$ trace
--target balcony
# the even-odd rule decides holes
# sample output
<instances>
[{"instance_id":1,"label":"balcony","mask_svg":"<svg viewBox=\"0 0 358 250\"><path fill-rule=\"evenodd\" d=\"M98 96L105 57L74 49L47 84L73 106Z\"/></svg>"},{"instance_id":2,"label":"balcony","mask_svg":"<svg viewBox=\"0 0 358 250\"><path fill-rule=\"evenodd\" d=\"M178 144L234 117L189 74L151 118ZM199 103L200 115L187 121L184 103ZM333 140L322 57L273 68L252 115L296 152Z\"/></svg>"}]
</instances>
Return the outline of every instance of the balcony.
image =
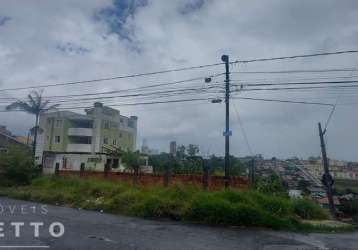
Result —
<instances>
[{"instance_id":1,"label":"balcony","mask_svg":"<svg viewBox=\"0 0 358 250\"><path fill-rule=\"evenodd\" d=\"M93 132L92 128L69 128L68 131L68 136L90 136L88 137L92 136Z\"/></svg>"},{"instance_id":2,"label":"balcony","mask_svg":"<svg viewBox=\"0 0 358 250\"><path fill-rule=\"evenodd\" d=\"M67 152L91 152L91 144L68 144L67 147Z\"/></svg>"}]
</instances>

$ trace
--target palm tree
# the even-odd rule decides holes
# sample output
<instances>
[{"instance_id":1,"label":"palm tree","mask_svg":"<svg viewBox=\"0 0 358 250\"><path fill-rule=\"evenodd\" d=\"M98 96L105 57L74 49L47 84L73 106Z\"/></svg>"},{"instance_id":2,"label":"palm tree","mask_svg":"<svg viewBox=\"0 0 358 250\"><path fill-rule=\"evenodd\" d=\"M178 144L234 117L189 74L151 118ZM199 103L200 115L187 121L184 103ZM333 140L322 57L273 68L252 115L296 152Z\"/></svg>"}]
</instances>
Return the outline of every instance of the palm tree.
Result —
<instances>
[{"instance_id":1,"label":"palm tree","mask_svg":"<svg viewBox=\"0 0 358 250\"><path fill-rule=\"evenodd\" d=\"M36 91L32 91L27 97L27 101L18 100L15 102L11 104L6 107L6 110L18 110L26 112L35 115L36 119L35 120L34 134L33 147L33 158L35 158L36 147L38 130L39 116L44 113L51 110L55 109L59 106L58 104L54 105L49 105L49 100L44 100L42 95L42 91L38 92Z\"/></svg>"}]
</instances>

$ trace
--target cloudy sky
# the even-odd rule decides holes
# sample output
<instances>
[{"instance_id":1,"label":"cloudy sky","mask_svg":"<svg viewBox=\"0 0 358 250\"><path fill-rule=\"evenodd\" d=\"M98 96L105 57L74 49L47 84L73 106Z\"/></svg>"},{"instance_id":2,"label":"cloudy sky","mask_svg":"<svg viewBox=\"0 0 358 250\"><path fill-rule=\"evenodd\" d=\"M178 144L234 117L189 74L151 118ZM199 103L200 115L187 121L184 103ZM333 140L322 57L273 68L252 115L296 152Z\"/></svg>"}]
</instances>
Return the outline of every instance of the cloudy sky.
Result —
<instances>
[{"instance_id":1,"label":"cloudy sky","mask_svg":"<svg viewBox=\"0 0 358 250\"><path fill-rule=\"evenodd\" d=\"M325 0L267 0L263 1L217 0L65 0L60 1L26 0L1 0L0 5L0 89L109 77L221 62L221 54L228 54L231 60L239 60L333 51L358 49L358 2L354 0L337 1ZM231 126L233 133L231 140L232 153L236 155L262 154L266 157L306 157L320 153L317 123L326 121L331 109L325 106L277 103L243 100L232 100L231 111ZM150 147L167 151L171 140L175 140L180 144L198 144L204 154L223 154L224 105L203 101L195 102L119 107L123 115L135 115L139 116L138 147L145 137ZM322 102L338 104L327 131L327 144L329 156L336 159L358 160L358 123L356 93L354 88L342 89L324 89L292 91L242 91L234 96ZM259 74L231 73L232 83L247 83L307 81L354 79L358 73L358 54L233 65L229 69L234 72L327 69L357 69L344 72L291 74ZM66 86L43 88L45 96L79 94L119 90L198 77L202 77L224 72L223 64L215 67L135 78ZM6 125L13 133L24 134L33 124L33 117L23 113L0 113L0 124ZM0 109L10 102L10 98L23 98L30 90L0 92ZM206 86L203 81L184 83L176 87L191 87ZM111 100L108 104L140 101L117 98ZM81 106L81 102L61 103L63 107ZM188 98L203 97L203 93L198 94L171 98ZM248 142L244 138L237 115L239 114ZM222 76L214 79L217 84L222 83ZM222 97L222 93L212 93L211 97ZM170 88L163 86L159 91Z\"/></svg>"}]
</instances>

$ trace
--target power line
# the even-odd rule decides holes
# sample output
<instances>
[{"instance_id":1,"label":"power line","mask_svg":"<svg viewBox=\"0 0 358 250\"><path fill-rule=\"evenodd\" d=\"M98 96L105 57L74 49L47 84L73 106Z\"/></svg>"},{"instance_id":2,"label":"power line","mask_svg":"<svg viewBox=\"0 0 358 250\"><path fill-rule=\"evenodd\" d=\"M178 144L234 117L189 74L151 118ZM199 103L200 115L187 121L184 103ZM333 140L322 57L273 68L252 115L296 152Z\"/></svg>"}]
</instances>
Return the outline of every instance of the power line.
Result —
<instances>
[{"instance_id":1,"label":"power line","mask_svg":"<svg viewBox=\"0 0 358 250\"><path fill-rule=\"evenodd\" d=\"M331 89L350 88L357 88L358 86L358 85L337 85L335 86L319 86L301 87L295 87L279 88L281 87L275 88L259 88L245 89L232 91L232 92L249 91L271 91L290 90L306 90L325 89Z\"/></svg>"},{"instance_id":2,"label":"power line","mask_svg":"<svg viewBox=\"0 0 358 250\"><path fill-rule=\"evenodd\" d=\"M331 111L325 124L323 135L327 130L327 128L331 120L336 109L336 107L338 103L339 99L342 94L342 93L343 92L339 93L337 97L336 102ZM350 77L352 77L354 73L357 69L357 64L356 67L352 69L351 74L350 72Z\"/></svg>"},{"instance_id":3,"label":"power line","mask_svg":"<svg viewBox=\"0 0 358 250\"><path fill-rule=\"evenodd\" d=\"M159 104L174 103L186 102L197 101L206 101L214 99L214 97L208 97L204 98L197 98L183 99L171 100L159 101L147 102L127 103L108 105L105 106L114 107L128 106L147 105ZM249 100L260 101L275 102L284 103L303 104L312 105L331 106L335 106L332 104L316 102L294 101L287 100L271 99L258 98L242 97L230 97L233 99L238 99ZM93 106L72 106L70 107L63 107L60 109L64 110L83 109L93 108ZM6 110L1 110L0 112L14 112L25 111L23 110L14 110L10 111Z\"/></svg>"},{"instance_id":4,"label":"power line","mask_svg":"<svg viewBox=\"0 0 358 250\"><path fill-rule=\"evenodd\" d=\"M265 58L261 58L246 60L237 60L229 63L232 63L230 64L242 63L261 62L267 61L282 60L289 59L302 58L315 57L319 56L336 55L343 54L358 53L358 50L346 50L344 51L337 51L331 52L317 53L309 54L297 55L289 56L277 57Z\"/></svg>"},{"instance_id":5,"label":"power line","mask_svg":"<svg viewBox=\"0 0 358 250\"><path fill-rule=\"evenodd\" d=\"M188 99L182 99L174 100L158 101L150 102L132 103L125 103L119 104L107 105L105 106L114 107L128 106L147 105L157 104L176 103L185 102L198 101L202 101L206 100L207 101L213 99L211 98L192 98ZM60 109L64 110L81 109L86 109L93 108L93 106L78 106L74 107L63 107ZM10 110L12 111L5 110L1 110L0 112L4 112L23 111L25 110Z\"/></svg>"},{"instance_id":6,"label":"power line","mask_svg":"<svg viewBox=\"0 0 358 250\"><path fill-rule=\"evenodd\" d=\"M253 155L253 152L248 139L245 128L244 127L241 119L239 115L238 111L234 102L232 102L233 106L234 109L236 114L240 129L242 133L246 144L249 151L250 155Z\"/></svg>"},{"instance_id":7,"label":"power line","mask_svg":"<svg viewBox=\"0 0 358 250\"><path fill-rule=\"evenodd\" d=\"M302 73L317 73L336 72L349 72L353 70L353 68L342 68L340 69L323 69L305 70L298 69L294 70L290 70L272 71L231 71L231 73L236 74L283 74Z\"/></svg>"},{"instance_id":8,"label":"power line","mask_svg":"<svg viewBox=\"0 0 358 250\"><path fill-rule=\"evenodd\" d=\"M330 113L326 122L325 127L323 131L325 132L323 132L324 134L327 129L329 123L336 109L337 103L338 103L338 99L337 99L335 104L334 104Z\"/></svg>"},{"instance_id":9,"label":"power line","mask_svg":"<svg viewBox=\"0 0 358 250\"><path fill-rule=\"evenodd\" d=\"M334 106L333 104L317 102L313 102L299 101L297 101L286 100L274 99L258 98L244 97L232 97L232 99L239 99L248 100L261 101L272 102L287 103L300 104L313 105L330 106Z\"/></svg>"},{"instance_id":10,"label":"power line","mask_svg":"<svg viewBox=\"0 0 358 250\"><path fill-rule=\"evenodd\" d=\"M189 70L200 69L208 67L212 67L224 64L222 63L216 63L214 64L209 64L197 66L188 67L172 69L159 71L143 73L134 74L128 75L118 76L103 78L92 79L88 80L76 81L64 82L60 83L46 84L42 84L24 87L10 88L4 89L0 89L0 92L7 91L11 91L22 90L39 88L52 87L61 86L72 85L88 83L99 82L104 81L108 81L120 79L123 79L139 77L155 75L160 74L176 72Z\"/></svg>"},{"instance_id":11,"label":"power line","mask_svg":"<svg viewBox=\"0 0 358 250\"><path fill-rule=\"evenodd\" d=\"M11 91L31 89L40 88L61 86L72 85L105 81L109 81L118 79L133 78L138 77L149 76L159 74L169 73L189 70L200 69L208 67L212 67L224 64L225 63L216 63L196 66L179 68L172 69L159 71L142 73L110 77L93 79L78 81L74 81L58 83L48 84L42 84L24 87L0 89L0 92L7 91ZM279 57L266 58L262 58L246 60L237 60L233 62L230 62L230 64L241 63L260 62L265 61L279 60L299 58L312 57L328 55L333 55L353 53L357 53L358 50L347 50L343 51L339 51L322 53L309 54Z\"/></svg>"},{"instance_id":12,"label":"power line","mask_svg":"<svg viewBox=\"0 0 358 250\"><path fill-rule=\"evenodd\" d=\"M328 79L330 81L332 81L336 79L340 80L347 79L353 79L357 77L358 77L358 75L353 75L355 76L321 76L301 77L289 77L269 78L268 77L262 78L249 78L242 80L235 79L232 81L237 82L250 83L254 82L255 83L260 83L264 82L268 83L274 81L300 81L316 81Z\"/></svg>"},{"instance_id":13,"label":"power line","mask_svg":"<svg viewBox=\"0 0 358 250\"><path fill-rule=\"evenodd\" d=\"M59 98L80 97L87 96L94 96L112 94L124 92L138 91L159 87L164 86L175 85L180 83L184 83L191 82L199 80L204 80L206 77L203 76L202 77L198 77L192 78L176 81L166 82L157 84L153 84L145 86L136 87L127 89L115 90L111 91L99 92L86 93L82 94L62 95L44 96L44 98L48 98L52 99ZM15 100L17 99L12 97L10 98L0 97L0 100ZM207 77L211 78L213 78L222 75L222 74L218 73L220 74L215 74L207 76ZM25 98L27 97L22 97Z\"/></svg>"},{"instance_id":14,"label":"power line","mask_svg":"<svg viewBox=\"0 0 358 250\"><path fill-rule=\"evenodd\" d=\"M142 93L137 93L121 95L104 96L94 97L80 98L72 99L68 99L52 100L51 103L57 103L55 104L64 103L74 103L90 101L96 101L113 99L120 98L143 97L149 97L153 98L160 97L165 97L181 95L185 94L206 93L213 89L217 88L221 88L221 85L215 84L211 84L213 85L208 85L203 87L187 88L181 88L163 91L146 92ZM7 103L9 102L4 102Z\"/></svg>"},{"instance_id":15,"label":"power line","mask_svg":"<svg viewBox=\"0 0 358 250\"><path fill-rule=\"evenodd\" d=\"M256 83L250 84L252 83L246 84L244 82L241 84L232 84L232 86L276 86L295 85L311 85L330 84L339 84L346 83L344 84L351 83L358 83L358 80L346 80L342 81L324 81L306 82L294 82L276 83L262 83L254 84ZM346 87L352 86L356 86L354 85L340 85L343 86L348 86ZM329 87L337 87L335 86L326 86ZM239 80L231 80L234 81L241 81Z\"/></svg>"}]
</instances>

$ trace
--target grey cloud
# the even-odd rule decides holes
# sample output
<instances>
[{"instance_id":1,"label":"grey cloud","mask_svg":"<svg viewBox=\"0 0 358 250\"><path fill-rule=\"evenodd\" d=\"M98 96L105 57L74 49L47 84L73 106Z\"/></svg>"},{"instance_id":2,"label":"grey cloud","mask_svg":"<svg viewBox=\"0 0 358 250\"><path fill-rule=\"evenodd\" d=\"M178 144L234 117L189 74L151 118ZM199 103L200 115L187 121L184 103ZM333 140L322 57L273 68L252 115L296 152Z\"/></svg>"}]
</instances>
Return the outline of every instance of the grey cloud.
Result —
<instances>
[{"instance_id":1,"label":"grey cloud","mask_svg":"<svg viewBox=\"0 0 358 250\"><path fill-rule=\"evenodd\" d=\"M89 53L90 51L89 49L76 45L72 43L68 42L68 43L63 44L59 44L55 47L59 50L64 53L71 54L82 54Z\"/></svg>"},{"instance_id":2,"label":"grey cloud","mask_svg":"<svg viewBox=\"0 0 358 250\"><path fill-rule=\"evenodd\" d=\"M201 9L205 4L207 0L192 0L186 3L185 0L183 5L179 7L179 12L184 15L187 15L195 12Z\"/></svg>"},{"instance_id":3,"label":"grey cloud","mask_svg":"<svg viewBox=\"0 0 358 250\"><path fill-rule=\"evenodd\" d=\"M0 69L2 88L44 83L70 81L154 71L171 68L219 62L221 54L226 53L233 59L241 59L299 54L320 51L357 48L358 31L357 14L357 1L276 1L240 1L236 0L212 1L188 0L114 1L49 1L41 3L41 16L39 10L38 1L21 1L9 0L0 2L0 8L13 19L0 28ZM317 135L317 122L326 120L330 110L320 107L245 101L235 101L254 153L261 153L268 157L287 157L295 155L301 157L319 154L319 143ZM216 154L223 154L224 106L203 102L193 103L126 107L120 108L122 115L139 115L139 129L138 146L143 138L147 138L150 146L167 151L169 141L174 139L183 144L198 144ZM223 72L224 68L220 67L148 77L76 86L45 89L45 95L56 95L115 90L185 79ZM352 160L358 160L355 148L356 140L354 124L358 123L353 107L342 106L334 116L328 131L328 150L331 157ZM233 66L232 71L354 67L358 63L355 56L336 56L311 59L240 65ZM239 93L243 96L335 102L337 96L342 92L341 102L353 101L356 96L355 92L339 91L299 92L279 92ZM0 121L16 132L25 134L32 125L31 117L21 113L14 114L0 113ZM231 140L232 152L237 155L249 154L233 108L231 108L231 125L233 132ZM251 77L241 74L233 75L232 79L256 82L266 78L282 82L299 78L303 75L274 76L270 75L256 75ZM28 91L0 93L0 96L24 96ZM177 87L202 86L203 82L193 82ZM322 75L308 74L306 78L314 78ZM184 14L179 11L187 8Z\"/></svg>"},{"instance_id":4,"label":"grey cloud","mask_svg":"<svg viewBox=\"0 0 358 250\"><path fill-rule=\"evenodd\" d=\"M11 20L11 17L7 16L0 16L0 26L4 25L9 21Z\"/></svg>"}]
</instances>

